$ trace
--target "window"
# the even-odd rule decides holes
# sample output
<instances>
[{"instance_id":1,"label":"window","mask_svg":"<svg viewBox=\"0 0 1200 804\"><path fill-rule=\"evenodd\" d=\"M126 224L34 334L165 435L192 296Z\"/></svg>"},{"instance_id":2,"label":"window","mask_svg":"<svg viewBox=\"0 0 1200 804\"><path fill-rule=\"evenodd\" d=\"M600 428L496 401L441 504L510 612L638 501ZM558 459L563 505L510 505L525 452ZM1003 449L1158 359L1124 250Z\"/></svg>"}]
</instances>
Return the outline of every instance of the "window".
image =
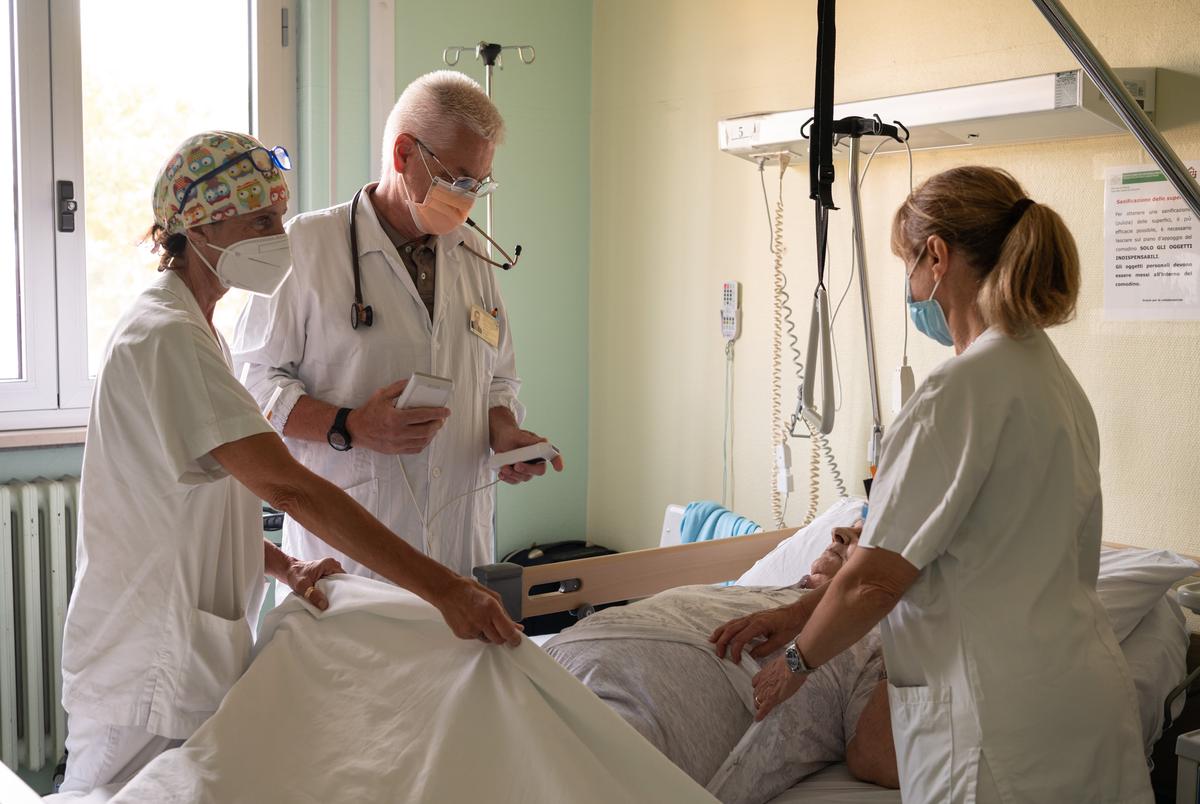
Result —
<instances>
[{"instance_id":1,"label":"window","mask_svg":"<svg viewBox=\"0 0 1200 804\"><path fill-rule=\"evenodd\" d=\"M0 198L0 221L7 222L0 230L0 332L18 335L0 340L0 381L18 380L23 376L19 317L20 273L18 269L16 226L16 173L14 161L14 124L16 120L13 87L13 50L11 13L0 14L0 188L6 188ZM6 191L11 186L14 192Z\"/></svg>"},{"instance_id":2,"label":"window","mask_svg":"<svg viewBox=\"0 0 1200 804\"><path fill-rule=\"evenodd\" d=\"M150 199L154 180L163 161L184 138L205 128L249 131L270 145L282 144L295 154L295 63L287 26L289 0L209 0L202 4L148 0L0 0L9 15L0 33L5 45L0 94L0 187L11 173L15 192L0 201L0 220L18 221L0 239L0 430L85 424L92 383L111 330L136 293L154 278L157 259L140 241L152 222ZM229 338L246 295L232 290L217 307L214 323ZM58 208L69 188L77 205L73 232Z\"/></svg>"}]
</instances>

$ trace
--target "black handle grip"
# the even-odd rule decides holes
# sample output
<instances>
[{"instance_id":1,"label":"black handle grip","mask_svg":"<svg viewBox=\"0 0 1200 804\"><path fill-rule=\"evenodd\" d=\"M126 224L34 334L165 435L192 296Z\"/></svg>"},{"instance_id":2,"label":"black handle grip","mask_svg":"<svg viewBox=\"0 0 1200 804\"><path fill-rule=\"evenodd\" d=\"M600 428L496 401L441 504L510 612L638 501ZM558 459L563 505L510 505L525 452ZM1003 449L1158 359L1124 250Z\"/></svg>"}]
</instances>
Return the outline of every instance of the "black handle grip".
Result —
<instances>
[{"instance_id":1,"label":"black handle grip","mask_svg":"<svg viewBox=\"0 0 1200 804\"><path fill-rule=\"evenodd\" d=\"M75 231L75 214L79 207L75 200L74 185L72 181L60 180L56 184L57 210L58 217L57 226L58 232L70 233Z\"/></svg>"}]
</instances>

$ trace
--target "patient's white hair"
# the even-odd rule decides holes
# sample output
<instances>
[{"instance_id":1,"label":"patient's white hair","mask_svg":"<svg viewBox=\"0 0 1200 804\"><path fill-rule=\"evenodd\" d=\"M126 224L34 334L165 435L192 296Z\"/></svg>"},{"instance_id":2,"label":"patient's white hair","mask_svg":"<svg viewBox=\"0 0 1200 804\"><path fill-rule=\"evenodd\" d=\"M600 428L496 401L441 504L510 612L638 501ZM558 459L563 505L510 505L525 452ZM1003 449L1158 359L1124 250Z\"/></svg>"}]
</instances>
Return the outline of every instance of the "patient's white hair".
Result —
<instances>
[{"instance_id":1,"label":"patient's white hair","mask_svg":"<svg viewBox=\"0 0 1200 804\"><path fill-rule=\"evenodd\" d=\"M502 116L477 82L460 72L449 70L439 70L424 75L409 84L397 101L388 117L382 142L382 177L394 169L393 154L396 138L402 133L410 133L435 150L447 146L459 128L466 127L487 141L499 144L503 140L505 125Z\"/></svg>"}]
</instances>

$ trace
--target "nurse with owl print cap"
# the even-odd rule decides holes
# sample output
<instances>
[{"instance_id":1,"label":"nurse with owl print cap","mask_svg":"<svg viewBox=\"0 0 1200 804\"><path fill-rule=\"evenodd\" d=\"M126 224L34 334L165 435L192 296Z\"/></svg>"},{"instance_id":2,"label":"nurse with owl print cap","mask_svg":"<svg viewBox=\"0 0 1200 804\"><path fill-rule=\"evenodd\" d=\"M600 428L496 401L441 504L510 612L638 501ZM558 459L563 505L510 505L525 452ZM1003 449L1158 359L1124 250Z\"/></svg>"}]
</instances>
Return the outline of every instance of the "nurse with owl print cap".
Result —
<instances>
[{"instance_id":1,"label":"nurse with owl print cap","mask_svg":"<svg viewBox=\"0 0 1200 804\"><path fill-rule=\"evenodd\" d=\"M282 224L288 201L288 153L240 134L212 130L187 139L165 163L154 187L151 238L160 257L157 277L134 298L111 336L95 386L84 453L75 585L66 620L63 647L63 702L68 714L67 765L61 792L83 792L125 782L155 756L183 742L211 715L249 664L254 628L265 588L264 573L279 580L319 610L329 605L317 581L342 569L335 559L294 560L262 537L260 499L275 505L340 551L435 605L456 636L517 645L521 636L493 594L418 553L337 488L297 463L232 371L229 348L212 324L215 306L231 287L271 297L291 270L291 252Z\"/></svg>"}]
</instances>

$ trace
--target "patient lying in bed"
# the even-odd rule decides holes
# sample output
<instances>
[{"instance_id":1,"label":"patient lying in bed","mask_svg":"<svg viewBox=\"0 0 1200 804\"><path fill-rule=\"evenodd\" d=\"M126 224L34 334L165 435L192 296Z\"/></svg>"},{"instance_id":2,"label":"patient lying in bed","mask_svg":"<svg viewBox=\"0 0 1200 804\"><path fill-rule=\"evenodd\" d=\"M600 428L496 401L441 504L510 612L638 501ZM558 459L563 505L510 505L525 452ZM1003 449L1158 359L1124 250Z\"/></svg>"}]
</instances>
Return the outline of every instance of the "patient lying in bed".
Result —
<instances>
[{"instance_id":1,"label":"patient lying in bed","mask_svg":"<svg viewBox=\"0 0 1200 804\"><path fill-rule=\"evenodd\" d=\"M715 628L731 619L794 602L833 577L857 542L859 528L835 528L830 546L812 565L810 573L793 587L772 588L695 586L672 589L640 602L599 612L545 644L546 650L683 770L724 802L764 802L830 763L847 760L848 746L857 757L850 767L867 767L874 782L894 778L895 757L891 742L882 659L877 634L872 634L822 668L773 717L755 725L752 684L759 663L745 654L740 665L718 659L708 638Z\"/></svg>"}]
</instances>

